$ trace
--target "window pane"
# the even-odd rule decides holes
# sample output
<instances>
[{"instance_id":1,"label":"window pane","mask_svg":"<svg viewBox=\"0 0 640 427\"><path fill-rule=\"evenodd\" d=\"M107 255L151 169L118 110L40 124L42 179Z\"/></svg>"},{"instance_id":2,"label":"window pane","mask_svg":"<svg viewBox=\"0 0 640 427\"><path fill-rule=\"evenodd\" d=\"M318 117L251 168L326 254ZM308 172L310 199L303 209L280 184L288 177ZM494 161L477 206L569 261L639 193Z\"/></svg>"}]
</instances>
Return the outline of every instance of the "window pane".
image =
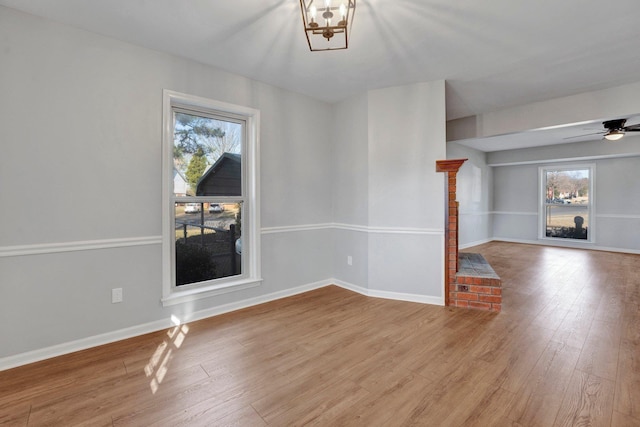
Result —
<instances>
[{"instance_id":1,"label":"window pane","mask_svg":"<svg viewBox=\"0 0 640 427\"><path fill-rule=\"evenodd\" d=\"M176 286L194 283L242 274L241 249L241 203L216 203L212 201L199 203L175 203L175 228Z\"/></svg>"},{"instance_id":2,"label":"window pane","mask_svg":"<svg viewBox=\"0 0 640 427\"><path fill-rule=\"evenodd\" d=\"M587 207L578 205L557 205L559 206L546 205L546 236L550 237L578 239L588 239L589 211Z\"/></svg>"},{"instance_id":3,"label":"window pane","mask_svg":"<svg viewBox=\"0 0 640 427\"><path fill-rule=\"evenodd\" d=\"M174 116L175 120L173 156L174 162L174 195L179 196L184 194L202 196L242 196L242 177L241 156L243 133L243 127L241 123L192 114L180 111L176 111Z\"/></svg>"},{"instance_id":4,"label":"window pane","mask_svg":"<svg viewBox=\"0 0 640 427\"><path fill-rule=\"evenodd\" d=\"M255 109L164 89L163 94L162 136L163 146L163 202L167 204L162 214L163 231L162 300L163 305L172 305L261 284L260 256L259 207L256 203L258 182L258 141L260 112Z\"/></svg>"},{"instance_id":5,"label":"window pane","mask_svg":"<svg viewBox=\"0 0 640 427\"><path fill-rule=\"evenodd\" d=\"M589 169L580 169L578 170L547 170L545 175L546 189L546 202L556 204L589 204Z\"/></svg>"},{"instance_id":6,"label":"window pane","mask_svg":"<svg viewBox=\"0 0 640 427\"><path fill-rule=\"evenodd\" d=\"M545 231L546 237L559 238L588 240L588 235L590 203L590 168L578 168L573 170L563 169L556 170L550 169L545 170L544 180L545 184Z\"/></svg>"},{"instance_id":7,"label":"window pane","mask_svg":"<svg viewBox=\"0 0 640 427\"><path fill-rule=\"evenodd\" d=\"M199 196L192 202L182 203L184 199L175 203L175 256L176 286L202 282L242 274L240 251L236 252L236 244L241 247L240 232L242 198L243 194L242 175L243 122L180 109L175 109L174 114L174 135L173 154L174 176L174 197ZM238 199L232 202L215 197L233 197Z\"/></svg>"}]
</instances>

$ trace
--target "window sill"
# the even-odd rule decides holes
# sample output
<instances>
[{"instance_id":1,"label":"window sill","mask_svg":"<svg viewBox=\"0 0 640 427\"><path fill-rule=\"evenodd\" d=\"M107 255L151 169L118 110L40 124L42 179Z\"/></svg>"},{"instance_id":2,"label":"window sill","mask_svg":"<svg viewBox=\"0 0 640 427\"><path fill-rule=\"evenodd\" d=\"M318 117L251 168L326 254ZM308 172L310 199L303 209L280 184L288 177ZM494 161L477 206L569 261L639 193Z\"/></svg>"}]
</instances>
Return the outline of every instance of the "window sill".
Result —
<instances>
[{"instance_id":1,"label":"window sill","mask_svg":"<svg viewBox=\"0 0 640 427\"><path fill-rule=\"evenodd\" d=\"M557 238L543 236L538 239L546 244L565 247L582 247L588 245L594 245L594 242L591 240L581 239L561 238Z\"/></svg>"},{"instance_id":2,"label":"window sill","mask_svg":"<svg viewBox=\"0 0 640 427\"><path fill-rule=\"evenodd\" d=\"M181 290L175 290L161 299L163 307L170 306L202 299L218 295L247 289L259 286L263 280L259 278L249 278L228 283L199 287L197 289Z\"/></svg>"}]
</instances>

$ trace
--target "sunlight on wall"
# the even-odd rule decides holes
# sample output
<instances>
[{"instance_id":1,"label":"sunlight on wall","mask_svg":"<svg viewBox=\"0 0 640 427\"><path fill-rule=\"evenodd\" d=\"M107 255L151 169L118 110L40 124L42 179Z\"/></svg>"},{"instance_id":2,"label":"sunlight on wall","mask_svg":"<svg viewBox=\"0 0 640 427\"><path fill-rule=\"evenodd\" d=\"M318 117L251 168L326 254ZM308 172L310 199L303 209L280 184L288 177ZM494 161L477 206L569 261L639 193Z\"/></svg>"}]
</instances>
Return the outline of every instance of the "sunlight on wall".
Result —
<instances>
[{"instance_id":1,"label":"sunlight on wall","mask_svg":"<svg viewBox=\"0 0 640 427\"><path fill-rule=\"evenodd\" d=\"M188 325L182 325L180 320L176 316L172 315L171 320L175 326L167 331L168 339L165 339L157 348L144 369L146 376L151 379L150 383L150 387L153 394L157 392L169 369L169 364L173 357L173 353L181 347L189 331Z\"/></svg>"}]
</instances>

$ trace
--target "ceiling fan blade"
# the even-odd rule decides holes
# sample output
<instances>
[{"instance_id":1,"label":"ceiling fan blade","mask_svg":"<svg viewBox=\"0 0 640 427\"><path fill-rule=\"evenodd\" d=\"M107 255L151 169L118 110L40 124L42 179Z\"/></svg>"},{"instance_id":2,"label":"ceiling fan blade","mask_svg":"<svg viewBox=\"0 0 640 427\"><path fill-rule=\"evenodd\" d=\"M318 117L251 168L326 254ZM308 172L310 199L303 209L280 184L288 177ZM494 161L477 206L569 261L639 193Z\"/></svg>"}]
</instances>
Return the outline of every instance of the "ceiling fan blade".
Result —
<instances>
[{"instance_id":1,"label":"ceiling fan blade","mask_svg":"<svg viewBox=\"0 0 640 427\"><path fill-rule=\"evenodd\" d=\"M580 138L593 135L602 135L607 132L600 131L602 132L598 132L585 134L574 136L562 138L565 140L568 139Z\"/></svg>"},{"instance_id":2,"label":"ceiling fan blade","mask_svg":"<svg viewBox=\"0 0 640 427\"><path fill-rule=\"evenodd\" d=\"M624 128L624 131L629 132L639 132L640 130L640 124L638 124L634 125L628 126Z\"/></svg>"}]
</instances>

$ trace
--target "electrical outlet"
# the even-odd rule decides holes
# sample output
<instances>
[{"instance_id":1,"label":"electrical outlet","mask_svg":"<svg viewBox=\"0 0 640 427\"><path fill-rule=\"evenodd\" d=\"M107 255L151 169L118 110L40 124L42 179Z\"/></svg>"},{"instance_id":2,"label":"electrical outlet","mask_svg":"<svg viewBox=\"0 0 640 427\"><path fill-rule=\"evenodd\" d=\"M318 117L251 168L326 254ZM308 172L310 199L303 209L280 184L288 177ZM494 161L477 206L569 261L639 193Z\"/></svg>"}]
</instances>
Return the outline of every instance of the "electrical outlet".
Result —
<instances>
[{"instance_id":1,"label":"electrical outlet","mask_svg":"<svg viewBox=\"0 0 640 427\"><path fill-rule=\"evenodd\" d=\"M111 293L112 299L112 303L119 303L123 301L123 289L121 288L113 288Z\"/></svg>"},{"instance_id":2,"label":"electrical outlet","mask_svg":"<svg viewBox=\"0 0 640 427\"><path fill-rule=\"evenodd\" d=\"M351 266L353 263L352 256L348 255L350 256L347 256L347 264Z\"/></svg>"}]
</instances>

